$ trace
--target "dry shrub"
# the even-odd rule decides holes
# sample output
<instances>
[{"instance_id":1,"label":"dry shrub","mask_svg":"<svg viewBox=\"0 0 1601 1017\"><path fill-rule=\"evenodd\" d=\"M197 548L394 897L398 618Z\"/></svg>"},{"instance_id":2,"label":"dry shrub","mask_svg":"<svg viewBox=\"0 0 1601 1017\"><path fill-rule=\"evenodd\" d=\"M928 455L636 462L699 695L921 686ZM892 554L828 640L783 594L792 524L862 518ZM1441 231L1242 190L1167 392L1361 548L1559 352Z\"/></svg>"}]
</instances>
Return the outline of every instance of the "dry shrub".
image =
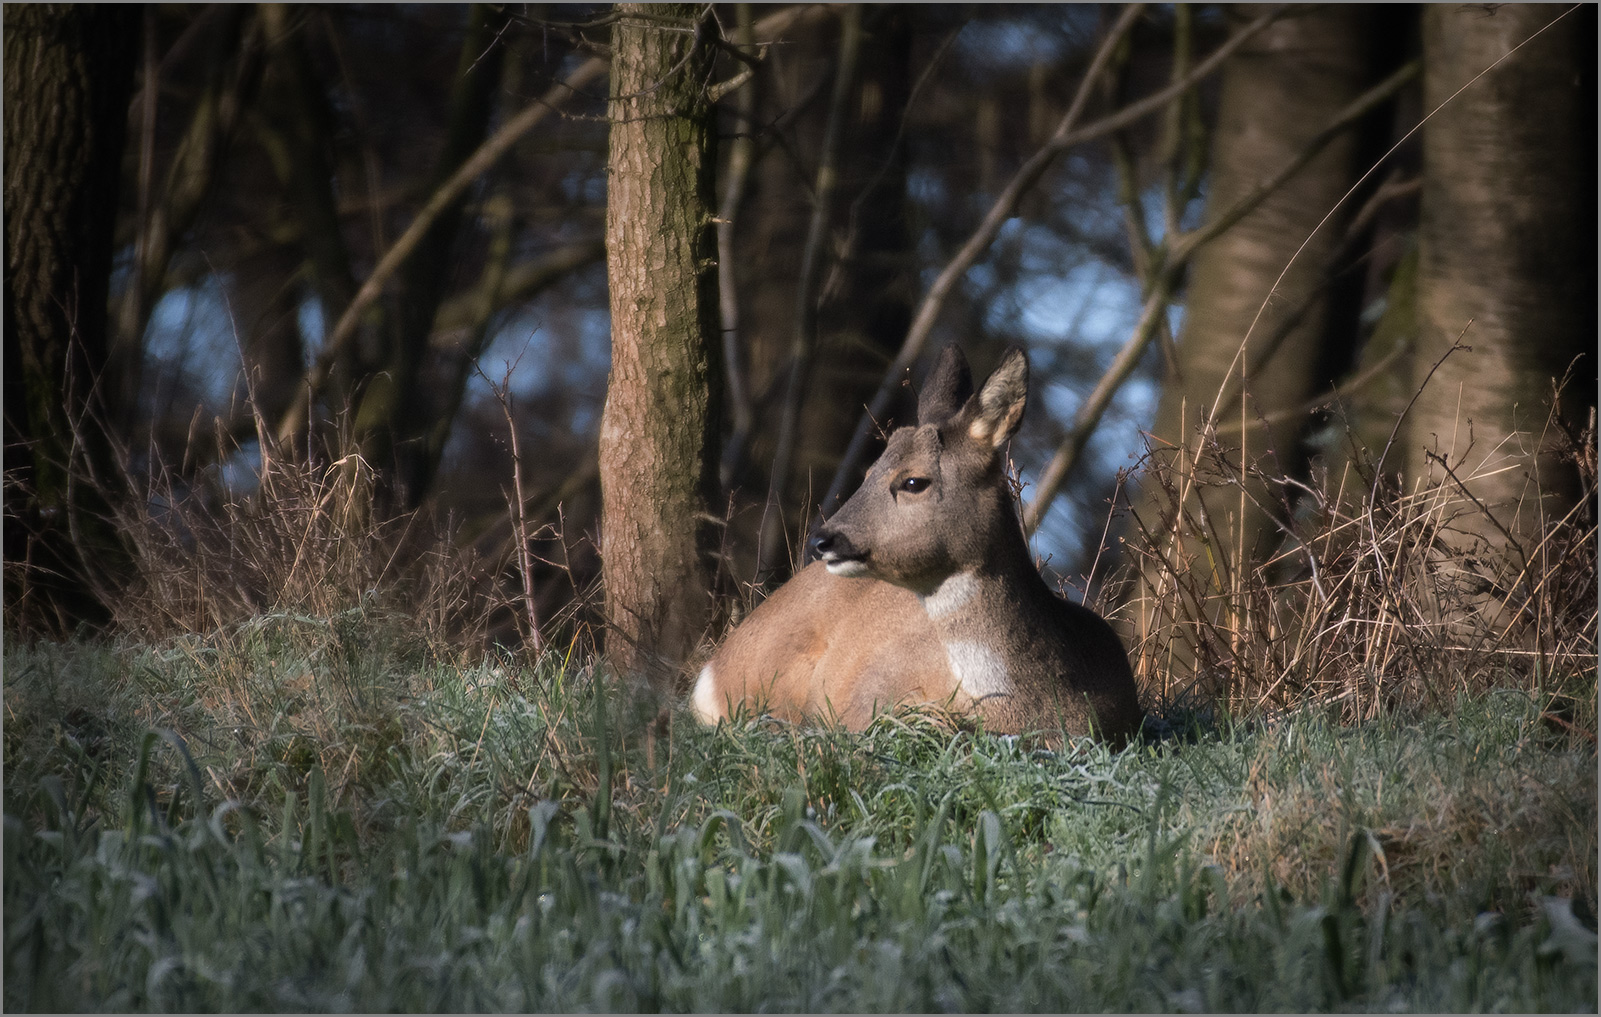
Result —
<instances>
[{"instance_id":1,"label":"dry shrub","mask_svg":"<svg viewBox=\"0 0 1601 1017\"><path fill-rule=\"evenodd\" d=\"M1155 487L1158 512L1131 512L1120 617L1137 632L1132 655L1138 677L1157 705L1221 705L1235 713L1272 714L1313 703L1335 706L1345 722L1368 720L1397 705L1447 709L1458 694L1511 685L1545 696L1547 722L1595 743L1597 616L1596 442L1593 413L1584 431L1549 426L1550 442L1577 472L1582 489L1572 510L1512 534L1503 520L1471 493L1476 476L1442 460L1407 491L1375 479L1370 465L1358 463L1303 480L1273 472L1271 456L1242 469L1237 456L1209 434L1190 456L1148 457L1141 483ZM1266 490L1278 504L1265 506L1278 521L1285 539L1266 560L1243 560L1236 539L1198 508L1196 493L1209 490L1243 504L1252 491ZM1544 504L1536 471L1523 462L1532 486L1525 504ZM1485 457L1484 470L1513 468Z\"/></svg>"},{"instance_id":2,"label":"dry shrub","mask_svg":"<svg viewBox=\"0 0 1601 1017\"><path fill-rule=\"evenodd\" d=\"M83 463L62 464L73 484L89 495L52 531L16 507L35 504L19 469L6 471L6 527L13 528L5 564L7 631L17 636L61 638L81 629L118 631L146 638L221 631L267 615L327 620L356 608L434 650L479 652L490 643L523 645L536 657L554 631L569 637L569 652L593 651L598 582L587 580L586 542L568 542L560 524L539 523L541 516L562 515L559 497L572 483L538 500L524 488L521 456L515 456L503 515L478 518L470 528L438 517L431 507L397 512L385 477L362 457L349 433L331 431L291 447L270 440L243 450L230 425L218 417L214 434L152 434L149 447L135 456L101 420L79 420L77 446L110 442L113 476L97 475ZM271 435L261 414L253 413L254 433ZM63 605L60 589L77 596Z\"/></svg>"},{"instance_id":3,"label":"dry shrub","mask_svg":"<svg viewBox=\"0 0 1601 1017\"><path fill-rule=\"evenodd\" d=\"M390 514L379 509L379 477L355 452L320 462L269 453L262 456L253 488L226 484L221 465L178 473L153 455L146 475L129 483L130 495L114 511L132 558L131 582L108 596L117 628L150 636L223 630L268 613L328 619L355 608L405 618L409 633L431 646L483 646L497 617L510 609L499 582L509 563L483 560L471 547L461 547L424 511Z\"/></svg>"}]
</instances>

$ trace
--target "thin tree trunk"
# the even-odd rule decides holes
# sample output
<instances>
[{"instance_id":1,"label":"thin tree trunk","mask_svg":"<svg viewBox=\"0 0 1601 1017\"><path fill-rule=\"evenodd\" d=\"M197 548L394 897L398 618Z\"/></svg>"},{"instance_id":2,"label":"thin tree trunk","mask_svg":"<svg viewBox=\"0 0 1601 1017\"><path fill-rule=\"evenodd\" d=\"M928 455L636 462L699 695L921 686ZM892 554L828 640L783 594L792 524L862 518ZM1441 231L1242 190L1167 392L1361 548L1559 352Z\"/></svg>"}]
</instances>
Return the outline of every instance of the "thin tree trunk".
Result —
<instances>
[{"instance_id":1,"label":"thin tree trunk","mask_svg":"<svg viewBox=\"0 0 1601 1017\"><path fill-rule=\"evenodd\" d=\"M140 10L131 6L7 4L4 11L4 188L5 244L4 295L6 492L5 556L9 564L30 560L35 567L22 590L8 584L8 618L26 607L17 596L39 592L62 627L107 616L84 575L88 567L105 568L115 559L117 545L99 499L115 486L115 465L103 427L113 416L114 379L103 378L108 356L108 296L119 177L134 68L140 40Z\"/></svg>"},{"instance_id":2,"label":"thin tree trunk","mask_svg":"<svg viewBox=\"0 0 1601 1017\"><path fill-rule=\"evenodd\" d=\"M791 489L812 488L799 524L816 523L816 508L830 515L840 504L821 504L822 495L852 437L857 415L866 406L910 325L918 282L906 201L906 152L901 133L913 84L912 32L915 9L892 5L880 8L868 23L863 45L861 83L846 147L849 156L840 167L842 207L834 228L845 241L820 293L820 340L814 384L828 398L809 401L803 421L808 444L801 451ZM846 481L847 494L857 486L865 464Z\"/></svg>"},{"instance_id":3,"label":"thin tree trunk","mask_svg":"<svg viewBox=\"0 0 1601 1017\"><path fill-rule=\"evenodd\" d=\"M906 162L900 126L911 93L913 14L900 7L880 7L864 15L854 84L839 103L837 73L819 77L810 74L828 48L839 54L845 49L829 30L800 36L771 62L769 117L777 110L793 110L794 124L784 123L790 151L821 161L830 123L840 128L838 156L827 174L834 179L831 215L820 224L815 217L822 194L823 166L803 166L776 149L760 161L757 184L737 233L738 269L746 278L739 294L739 339L754 397L785 395L786 371L795 364L793 337L798 326L809 332L803 383L783 405L795 413L786 428L778 411L759 414L748 430L736 429L724 457L728 487L753 489L765 465L768 490L780 495L735 518L730 539L736 576L777 583L787 577L799 549L794 540L815 520L823 489L834 473L863 407L871 398L910 321L916 279L906 216ZM805 250L817 253L809 287Z\"/></svg>"},{"instance_id":4,"label":"thin tree trunk","mask_svg":"<svg viewBox=\"0 0 1601 1017\"><path fill-rule=\"evenodd\" d=\"M719 293L723 366L725 374L725 411L731 420L731 434L723 446L720 476L724 496L730 493L756 419L742 350L743 336L740 317L738 260L736 254L736 226L740 223L757 154L755 134L760 79L751 68L752 78L737 91L731 142L727 147L726 168L721 184L723 191L718 218ZM753 56L753 18L749 2L736 4L736 44L742 53Z\"/></svg>"},{"instance_id":5,"label":"thin tree trunk","mask_svg":"<svg viewBox=\"0 0 1601 1017\"><path fill-rule=\"evenodd\" d=\"M260 10L269 50L262 99L263 115L258 125L276 173L288 192L308 270L310 287L320 302L325 323L341 316L357 290L350 255L341 230L335 194L337 179L332 153L333 113L305 45L294 9L282 4L262 4ZM352 345L342 349L334 371L335 391L326 395L336 416L351 407L359 382L374 366ZM302 407L308 397L302 391L289 406ZM293 435L280 433L280 440Z\"/></svg>"},{"instance_id":6,"label":"thin tree trunk","mask_svg":"<svg viewBox=\"0 0 1601 1017\"><path fill-rule=\"evenodd\" d=\"M357 434L370 461L384 473L394 508L411 509L419 505L433 479L434 460L428 453L427 438L442 411L454 408L455 400L429 398L422 378L428 367L428 342L450 281L451 256L460 228L468 195L463 194L435 220L400 272L394 292L393 316L385 331L389 340L387 361L365 388L356 420ZM498 38L507 16L485 4L470 8L451 100L447 134L424 193L434 194L478 148L487 134L505 50Z\"/></svg>"},{"instance_id":7,"label":"thin tree trunk","mask_svg":"<svg viewBox=\"0 0 1601 1017\"><path fill-rule=\"evenodd\" d=\"M785 528L786 491L800 436L800 425L817 346L819 278L825 259L826 240L832 225L833 204L839 177L839 158L849 101L854 94L862 40L860 7L850 6L841 11L841 32L832 90L812 196L813 204L805 238L796 286L785 386L779 409L776 445L769 477L768 503L759 540L758 569L763 572L789 560Z\"/></svg>"},{"instance_id":8,"label":"thin tree trunk","mask_svg":"<svg viewBox=\"0 0 1601 1017\"><path fill-rule=\"evenodd\" d=\"M611 120L607 236L612 336L612 366L598 447L602 492L602 554L608 623L607 654L619 671L644 675L659 687L670 687L676 671L704 635L710 616L712 528L708 524L707 506L717 490L718 379L718 310L714 214L714 118L705 91L713 55L698 5L621 5L613 31L609 116Z\"/></svg>"}]
</instances>

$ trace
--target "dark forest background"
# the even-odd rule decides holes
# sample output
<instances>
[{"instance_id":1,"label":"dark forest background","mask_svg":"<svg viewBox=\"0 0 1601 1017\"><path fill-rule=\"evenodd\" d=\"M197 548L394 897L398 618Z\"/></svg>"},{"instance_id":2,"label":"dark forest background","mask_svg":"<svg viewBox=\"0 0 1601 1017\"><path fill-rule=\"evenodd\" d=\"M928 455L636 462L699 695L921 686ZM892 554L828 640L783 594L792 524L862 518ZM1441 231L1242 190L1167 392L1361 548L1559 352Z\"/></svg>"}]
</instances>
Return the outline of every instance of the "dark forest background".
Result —
<instances>
[{"instance_id":1,"label":"dark forest background","mask_svg":"<svg viewBox=\"0 0 1601 1017\"><path fill-rule=\"evenodd\" d=\"M1068 585L1113 607L1151 668L1219 661L1230 651L1194 622L1243 602L1246 575L1305 570L1286 556L1357 499L1359 515L1441 484L1464 510L1439 527L1431 561L1472 565L1471 593L1507 599L1556 552L1550 528L1570 524L1593 567L1596 316L1596 27L1594 6L651 5L367 6L36 4L5 6L5 610L8 635L217 626L269 609L329 610L404 586L415 610L477 640L565 641L611 629L669 662L686 659L798 563L805 530L855 487L883 428L908 419L922 373L944 343L960 343L982 377L1010 344L1030 352L1031 408L1013 452L1035 550ZM643 586L602 574L602 550L649 488L600 437L605 406L650 381L613 368L613 349L666 350L673 340L621 321L671 285L667 242L608 228L608 193L632 144L647 166L692 149L704 211L682 228L698 258L690 320L663 317L687 350L686 389L611 439L637 452L691 431L689 501L647 498L644 537L689 534L692 562ZM618 110L655 101L692 128L622 140ZM629 93L617 84L656 44L677 46L667 75ZM1165 601L1173 576L1205 574L1211 585ZM650 628L675 598L693 625ZM645 215L613 195L612 217Z\"/></svg>"}]
</instances>

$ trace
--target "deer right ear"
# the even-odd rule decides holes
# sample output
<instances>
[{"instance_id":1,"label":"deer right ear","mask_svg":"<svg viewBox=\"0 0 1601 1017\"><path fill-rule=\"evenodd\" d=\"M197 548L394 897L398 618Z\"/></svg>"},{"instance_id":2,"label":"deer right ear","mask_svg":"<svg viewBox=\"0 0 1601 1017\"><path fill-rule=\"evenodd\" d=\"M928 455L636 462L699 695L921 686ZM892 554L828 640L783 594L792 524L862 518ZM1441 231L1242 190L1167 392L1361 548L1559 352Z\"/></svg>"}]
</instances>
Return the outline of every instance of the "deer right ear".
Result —
<instances>
[{"instance_id":1,"label":"deer right ear","mask_svg":"<svg viewBox=\"0 0 1601 1017\"><path fill-rule=\"evenodd\" d=\"M981 389L976 400L977 406L968 429L969 436L976 441L985 442L998 449L1014 436L1020 425L1027 399L1028 367L1026 356L1020 349L1014 347L1005 354L1000 364Z\"/></svg>"},{"instance_id":2,"label":"deer right ear","mask_svg":"<svg viewBox=\"0 0 1601 1017\"><path fill-rule=\"evenodd\" d=\"M953 343L945 347L927 379L918 403L918 423L923 424L938 424L959 412L974 391L969 364L960 349Z\"/></svg>"}]
</instances>

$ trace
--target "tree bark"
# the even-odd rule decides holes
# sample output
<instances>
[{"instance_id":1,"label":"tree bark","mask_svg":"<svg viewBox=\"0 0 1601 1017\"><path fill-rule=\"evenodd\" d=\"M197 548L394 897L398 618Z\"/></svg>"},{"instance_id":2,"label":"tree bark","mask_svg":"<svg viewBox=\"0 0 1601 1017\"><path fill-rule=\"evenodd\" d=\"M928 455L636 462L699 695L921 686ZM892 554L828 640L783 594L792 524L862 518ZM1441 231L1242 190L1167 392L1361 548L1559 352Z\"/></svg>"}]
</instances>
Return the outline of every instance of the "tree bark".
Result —
<instances>
[{"instance_id":1,"label":"tree bark","mask_svg":"<svg viewBox=\"0 0 1601 1017\"><path fill-rule=\"evenodd\" d=\"M1545 433L1552 383L1578 361L1578 373L1567 394L1581 406L1594 403L1597 322L1595 297L1596 145L1594 60L1594 10L1573 13L1451 100L1424 128L1424 176L1419 244L1419 338L1414 387L1460 338L1472 350L1452 352L1416 399L1404 461L1410 482L1430 477L1456 487L1433 456L1442 456L1480 507L1465 504L1447 539L1502 547L1535 533L1541 518L1559 519L1579 495L1574 465L1560 461ZM1427 7L1424 14L1425 109L1431 109L1562 13L1562 7L1507 5L1495 7ZM1570 416L1582 424L1582 409L1569 408Z\"/></svg>"},{"instance_id":2,"label":"tree bark","mask_svg":"<svg viewBox=\"0 0 1601 1017\"><path fill-rule=\"evenodd\" d=\"M108 297L120 167L139 35L139 9L132 6L10 4L4 10L4 183L5 243L4 299L7 562L32 561L29 592L40 592L61 626L106 617L84 576L87 566L106 567L117 546L98 496L114 484L115 463L102 425L113 418L114 379L103 378L108 352ZM8 571L8 618L20 605Z\"/></svg>"},{"instance_id":3,"label":"tree bark","mask_svg":"<svg viewBox=\"0 0 1601 1017\"><path fill-rule=\"evenodd\" d=\"M612 336L612 364L599 442L602 499L601 543L608 624L607 653L614 667L667 688L704 633L710 618L712 530L707 507L717 488L718 384L718 306L714 223L714 120L705 90L714 51L702 38L701 6L621 4L613 30L609 113L611 128L606 229Z\"/></svg>"}]
</instances>

